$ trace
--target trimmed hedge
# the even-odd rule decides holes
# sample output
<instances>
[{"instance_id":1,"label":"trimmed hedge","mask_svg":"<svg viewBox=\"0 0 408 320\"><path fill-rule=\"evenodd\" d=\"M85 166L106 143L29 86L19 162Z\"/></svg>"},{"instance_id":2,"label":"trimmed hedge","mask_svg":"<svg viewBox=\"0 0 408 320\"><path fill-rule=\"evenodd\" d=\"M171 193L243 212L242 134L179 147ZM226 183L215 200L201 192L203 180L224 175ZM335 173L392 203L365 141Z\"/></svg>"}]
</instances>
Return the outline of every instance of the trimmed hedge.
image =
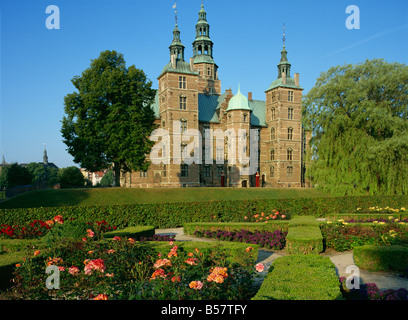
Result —
<instances>
[{"instance_id":1,"label":"trimmed hedge","mask_svg":"<svg viewBox=\"0 0 408 320\"><path fill-rule=\"evenodd\" d=\"M331 262L330 258L316 255L292 255L277 258L273 263L257 294L250 300L334 300L342 298L339 280L336 271L335 265Z\"/></svg>"},{"instance_id":2,"label":"trimmed hedge","mask_svg":"<svg viewBox=\"0 0 408 320\"><path fill-rule=\"evenodd\" d=\"M401 272L408 273L408 246L395 245L391 246L379 246L367 245L365 246L358 246L354 248L353 253L354 260L357 266L362 269L369 271L396 271Z\"/></svg>"},{"instance_id":3,"label":"trimmed hedge","mask_svg":"<svg viewBox=\"0 0 408 320\"><path fill-rule=\"evenodd\" d=\"M289 231L286 237L286 252L289 254L320 254L323 250L323 237L320 230L319 226L296 226L294 227L290 226Z\"/></svg>"},{"instance_id":4,"label":"trimmed hedge","mask_svg":"<svg viewBox=\"0 0 408 320\"><path fill-rule=\"evenodd\" d=\"M270 213L275 209L283 214L300 215L311 215L317 217L322 217L334 213L355 212L357 208L367 208L375 206L383 207L388 206L396 208L408 207L408 196L367 196L347 197L276 199L254 200L199 201L195 202L163 203L139 204L100 206L83 206L40 208L0 209L0 224L22 224L35 219L47 220L51 219L56 215L61 215L66 219L71 218L80 219L86 222L104 219L109 223L121 228L131 225L151 225L157 228L169 228L182 226L186 223L219 221L226 222L245 222L244 216L252 216L257 213Z\"/></svg>"},{"instance_id":5,"label":"trimmed hedge","mask_svg":"<svg viewBox=\"0 0 408 320\"><path fill-rule=\"evenodd\" d=\"M276 221L269 221L268 223L246 222L227 222L223 223L217 222L204 222L188 223L184 224L184 234L194 235L194 231L208 231L206 230L215 231L220 230L231 231L244 229L252 232L257 230L258 231L263 231L263 230L272 232L276 230L288 231L289 224L289 220L280 220Z\"/></svg>"},{"instance_id":6,"label":"trimmed hedge","mask_svg":"<svg viewBox=\"0 0 408 320\"><path fill-rule=\"evenodd\" d=\"M121 237L128 237L132 238L136 240L140 239L142 237L150 237L154 236L155 232L155 228L152 226L130 226L132 227L127 227L123 229L117 230L112 231L104 233L103 236L105 238L112 238L116 236Z\"/></svg>"}]
</instances>

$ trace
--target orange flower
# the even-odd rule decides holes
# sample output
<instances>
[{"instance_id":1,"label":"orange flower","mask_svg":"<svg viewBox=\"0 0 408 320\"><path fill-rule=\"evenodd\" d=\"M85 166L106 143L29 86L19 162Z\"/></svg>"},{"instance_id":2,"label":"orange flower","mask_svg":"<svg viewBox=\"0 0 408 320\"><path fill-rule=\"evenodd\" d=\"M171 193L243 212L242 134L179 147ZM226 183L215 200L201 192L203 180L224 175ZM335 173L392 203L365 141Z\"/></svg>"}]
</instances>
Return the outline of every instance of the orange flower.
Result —
<instances>
[{"instance_id":1,"label":"orange flower","mask_svg":"<svg viewBox=\"0 0 408 320\"><path fill-rule=\"evenodd\" d=\"M158 269L155 271L154 272L151 277L151 280L153 280L157 278L158 277L160 277L165 278L166 276L165 271L162 269Z\"/></svg>"},{"instance_id":2,"label":"orange flower","mask_svg":"<svg viewBox=\"0 0 408 320\"><path fill-rule=\"evenodd\" d=\"M40 254L40 250L37 250L34 252L34 256L36 256Z\"/></svg>"},{"instance_id":3,"label":"orange flower","mask_svg":"<svg viewBox=\"0 0 408 320\"><path fill-rule=\"evenodd\" d=\"M188 254L189 257L193 257L194 255L195 254L191 252L189 253Z\"/></svg>"},{"instance_id":4,"label":"orange flower","mask_svg":"<svg viewBox=\"0 0 408 320\"><path fill-rule=\"evenodd\" d=\"M136 243L134 242L136 241L132 238L128 238L128 242L132 244Z\"/></svg>"},{"instance_id":5,"label":"orange flower","mask_svg":"<svg viewBox=\"0 0 408 320\"><path fill-rule=\"evenodd\" d=\"M185 262L188 264L192 265L196 265L197 264L196 261L198 259L194 258L188 258Z\"/></svg>"},{"instance_id":6,"label":"orange flower","mask_svg":"<svg viewBox=\"0 0 408 320\"><path fill-rule=\"evenodd\" d=\"M158 259L154 265L155 270L156 269L166 266L172 266L171 261L168 259Z\"/></svg>"},{"instance_id":7,"label":"orange flower","mask_svg":"<svg viewBox=\"0 0 408 320\"><path fill-rule=\"evenodd\" d=\"M203 285L204 284L200 281L192 281L191 283L190 281L189 287L196 290L201 290L201 289Z\"/></svg>"},{"instance_id":8,"label":"orange flower","mask_svg":"<svg viewBox=\"0 0 408 320\"><path fill-rule=\"evenodd\" d=\"M108 300L108 296L105 294L100 294L94 298L92 299L95 300Z\"/></svg>"},{"instance_id":9,"label":"orange flower","mask_svg":"<svg viewBox=\"0 0 408 320\"><path fill-rule=\"evenodd\" d=\"M20 265L22 264L17 263L19 264L16 264L15 267L17 267L17 268L22 266Z\"/></svg>"},{"instance_id":10,"label":"orange flower","mask_svg":"<svg viewBox=\"0 0 408 320\"><path fill-rule=\"evenodd\" d=\"M179 276L173 276L171 280L173 282L180 282L181 280Z\"/></svg>"},{"instance_id":11,"label":"orange flower","mask_svg":"<svg viewBox=\"0 0 408 320\"><path fill-rule=\"evenodd\" d=\"M212 281L216 282L217 283L223 283L224 279L228 277L227 270L227 268L217 267L215 267L211 272L211 274L207 277L207 281L211 282Z\"/></svg>"},{"instance_id":12,"label":"orange flower","mask_svg":"<svg viewBox=\"0 0 408 320\"><path fill-rule=\"evenodd\" d=\"M247 247L246 250L246 252L249 252L253 250L253 248L251 247Z\"/></svg>"}]
</instances>

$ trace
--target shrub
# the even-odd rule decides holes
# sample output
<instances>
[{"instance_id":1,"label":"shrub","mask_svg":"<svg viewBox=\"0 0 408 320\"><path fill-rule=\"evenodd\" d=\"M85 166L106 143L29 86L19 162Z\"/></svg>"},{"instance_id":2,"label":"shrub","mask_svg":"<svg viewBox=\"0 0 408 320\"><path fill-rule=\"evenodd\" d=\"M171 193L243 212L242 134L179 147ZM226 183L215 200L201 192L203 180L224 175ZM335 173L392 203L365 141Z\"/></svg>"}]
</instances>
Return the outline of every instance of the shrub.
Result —
<instances>
[{"instance_id":1,"label":"shrub","mask_svg":"<svg viewBox=\"0 0 408 320\"><path fill-rule=\"evenodd\" d=\"M393 271L402 272L408 275L408 247L399 245L385 246L373 246L368 245L364 246L360 246L354 247L353 255L355 263L359 268L370 271L386 271L384 272Z\"/></svg>"},{"instance_id":2,"label":"shrub","mask_svg":"<svg viewBox=\"0 0 408 320\"><path fill-rule=\"evenodd\" d=\"M328 257L324 257L316 255L291 255L277 258L273 263L259 290L252 300L333 300L341 298L340 288L335 266Z\"/></svg>"},{"instance_id":3,"label":"shrub","mask_svg":"<svg viewBox=\"0 0 408 320\"><path fill-rule=\"evenodd\" d=\"M290 226L289 231L286 238L286 252L290 254L318 254L323 251L323 239L322 235L318 226Z\"/></svg>"},{"instance_id":4,"label":"shrub","mask_svg":"<svg viewBox=\"0 0 408 320\"><path fill-rule=\"evenodd\" d=\"M73 166L69 167L68 167L60 169L58 173L58 177L61 187L62 188L64 188L83 187L85 182L85 179L81 171L77 167Z\"/></svg>"}]
</instances>

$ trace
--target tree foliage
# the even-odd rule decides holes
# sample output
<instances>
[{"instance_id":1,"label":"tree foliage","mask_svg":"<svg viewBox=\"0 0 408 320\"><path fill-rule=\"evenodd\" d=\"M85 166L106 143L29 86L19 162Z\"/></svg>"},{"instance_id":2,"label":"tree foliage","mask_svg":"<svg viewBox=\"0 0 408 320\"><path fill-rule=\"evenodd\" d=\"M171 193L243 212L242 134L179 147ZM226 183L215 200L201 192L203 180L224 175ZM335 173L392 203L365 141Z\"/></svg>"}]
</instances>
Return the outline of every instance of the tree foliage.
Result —
<instances>
[{"instance_id":1,"label":"tree foliage","mask_svg":"<svg viewBox=\"0 0 408 320\"><path fill-rule=\"evenodd\" d=\"M58 181L58 173L59 169L54 167L44 165L43 163L31 162L32 163L28 163L26 167L32 176L32 183L46 182L49 187L50 187L57 183Z\"/></svg>"},{"instance_id":2,"label":"tree foliage","mask_svg":"<svg viewBox=\"0 0 408 320\"><path fill-rule=\"evenodd\" d=\"M63 118L61 132L70 154L74 157L74 161L87 170L93 172L108 168L113 164L116 178L120 176L120 170L126 171L135 170L146 170L150 164L146 161L146 156L150 151L153 144L149 137L154 128L154 111L150 108L155 96L155 91L152 87L152 82L148 80L144 72L133 65L127 68L123 56L115 51L103 51L98 58L91 61L90 67L83 71L81 76L76 76L72 79L72 83L78 91L64 96L65 114ZM115 179L116 185L119 185L119 179Z\"/></svg>"},{"instance_id":3,"label":"tree foliage","mask_svg":"<svg viewBox=\"0 0 408 320\"><path fill-rule=\"evenodd\" d=\"M315 85L304 98L302 111L304 126L313 132L311 143L311 164L305 175L312 177L313 183L325 190L335 194L344 195L384 194L388 195L399 194L408 194L408 66L398 63L388 63L381 59L374 59L355 65L350 64L333 67L320 75Z\"/></svg>"},{"instance_id":4,"label":"tree foliage","mask_svg":"<svg viewBox=\"0 0 408 320\"><path fill-rule=\"evenodd\" d=\"M11 188L17 186L30 185L32 181L32 177L31 173L27 169L27 168L20 165L16 163L9 165L2 168L0 174L0 189L5 188Z\"/></svg>"},{"instance_id":5,"label":"tree foliage","mask_svg":"<svg viewBox=\"0 0 408 320\"><path fill-rule=\"evenodd\" d=\"M81 170L74 166L70 166L70 167L63 168L59 170L58 175L58 180L59 178L61 188L66 188L83 187L85 183L85 178L81 171Z\"/></svg>"}]
</instances>

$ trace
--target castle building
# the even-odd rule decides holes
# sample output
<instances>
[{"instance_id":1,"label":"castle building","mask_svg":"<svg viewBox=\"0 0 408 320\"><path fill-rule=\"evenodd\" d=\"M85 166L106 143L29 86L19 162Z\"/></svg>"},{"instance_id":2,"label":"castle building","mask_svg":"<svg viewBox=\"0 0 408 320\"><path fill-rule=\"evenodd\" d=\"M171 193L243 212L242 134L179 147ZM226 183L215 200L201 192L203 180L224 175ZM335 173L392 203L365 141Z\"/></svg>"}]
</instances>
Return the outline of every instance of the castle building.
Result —
<instances>
[{"instance_id":1,"label":"castle building","mask_svg":"<svg viewBox=\"0 0 408 320\"><path fill-rule=\"evenodd\" d=\"M300 85L298 72L291 78L291 65L288 61L284 35L280 61L277 66L277 75L265 92L265 101L254 100L250 91L247 96L242 94L239 87L235 95L230 88L222 92L217 65L214 60L214 45L210 37L210 26L207 20L207 15L202 3L195 28L196 34L193 44L193 55L187 62L177 23L173 31L173 40L169 47L170 53L170 60L164 67L158 77L158 88L153 106L156 116L156 125L170 136L163 145L161 156L169 161L152 161L149 170L145 172L129 172L121 174L121 186L128 187L271 187L303 187L307 185L304 175L306 163L305 152L308 147L309 135L303 128L301 120L301 102L303 89ZM240 140L243 145L243 154L248 157L253 150L254 162L233 161L240 149L236 145ZM200 143L191 148L188 141L184 142L183 135L191 131L199 133L198 138ZM192 154L200 154L201 161L185 162L183 158ZM221 135L207 133L224 133ZM231 154L231 149L237 152ZM249 165L253 170L247 170Z\"/></svg>"}]
</instances>

